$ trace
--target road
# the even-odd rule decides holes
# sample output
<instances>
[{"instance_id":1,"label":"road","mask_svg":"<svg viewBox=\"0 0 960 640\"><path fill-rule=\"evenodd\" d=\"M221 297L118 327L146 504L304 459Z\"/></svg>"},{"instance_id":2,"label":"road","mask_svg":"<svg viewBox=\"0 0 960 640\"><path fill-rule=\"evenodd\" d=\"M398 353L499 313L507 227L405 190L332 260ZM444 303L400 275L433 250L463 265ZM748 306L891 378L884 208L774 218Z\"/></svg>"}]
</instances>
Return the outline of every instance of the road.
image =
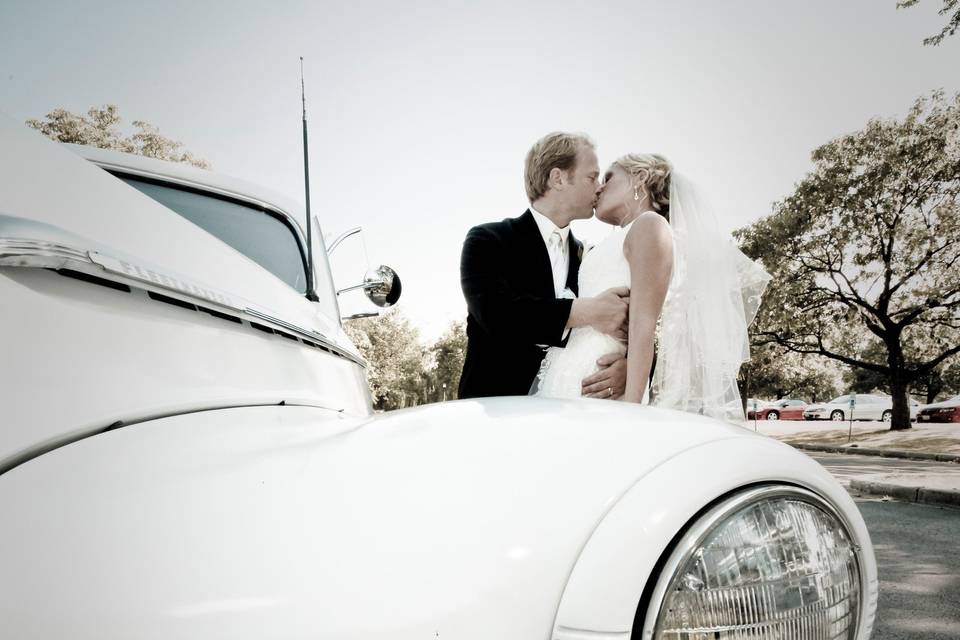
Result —
<instances>
[{"instance_id":1,"label":"road","mask_svg":"<svg viewBox=\"0 0 960 640\"><path fill-rule=\"evenodd\" d=\"M879 568L880 590L877 620L873 640L957 640L960 636L960 537L960 509L890 501L861 499L857 501L871 535Z\"/></svg>"},{"instance_id":2,"label":"road","mask_svg":"<svg viewBox=\"0 0 960 640\"><path fill-rule=\"evenodd\" d=\"M878 564L880 583L879 605L873 640L960 640L960 509L877 499L862 498L856 500L871 535ZM934 474L960 477L960 465L931 462L868 457L864 456L816 455L816 459L845 484L853 477L876 473L901 473L906 478L918 474Z\"/></svg>"}]
</instances>

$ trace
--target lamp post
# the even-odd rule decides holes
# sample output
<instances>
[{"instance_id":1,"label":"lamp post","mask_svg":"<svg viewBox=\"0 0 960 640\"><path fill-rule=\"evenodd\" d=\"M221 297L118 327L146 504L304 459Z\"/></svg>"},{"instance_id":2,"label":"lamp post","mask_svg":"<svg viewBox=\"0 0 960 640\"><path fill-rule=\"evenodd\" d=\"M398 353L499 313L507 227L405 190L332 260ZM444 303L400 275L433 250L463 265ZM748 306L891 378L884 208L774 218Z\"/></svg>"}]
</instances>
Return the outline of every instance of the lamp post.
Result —
<instances>
[{"instance_id":1,"label":"lamp post","mask_svg":"<svg viewBox=\"0 0 960 640\"><path fill-rule=\"evenodd\" d=\"M446 391L447 385L444 381L444 383L442 383L442 388L443 392L442 401L445 401L446 399Z\"/></svg>"}]
</instances>

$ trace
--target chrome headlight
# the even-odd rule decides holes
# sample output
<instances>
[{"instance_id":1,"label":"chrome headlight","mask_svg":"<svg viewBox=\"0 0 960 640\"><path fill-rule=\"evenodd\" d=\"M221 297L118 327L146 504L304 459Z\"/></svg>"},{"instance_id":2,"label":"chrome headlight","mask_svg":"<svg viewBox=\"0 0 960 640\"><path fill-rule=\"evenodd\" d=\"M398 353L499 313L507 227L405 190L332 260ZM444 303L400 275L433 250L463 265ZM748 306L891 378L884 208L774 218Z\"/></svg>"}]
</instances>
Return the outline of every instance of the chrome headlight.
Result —
<instances>
[{"instance_id":1,"label":"chrome headlight","mask_svg":"<svg viewBox=\"0 0 960 640\"><path fill-rule=\"evenodd\" d=\"M839 512L816 494L802 489L782 486L753 488L723 501L700 518L683 537L667 561L650 599L643 635L644 640L708 640L741 638L786 640L816 638L851 640L857 639L863 589L859 548L851 539L849 529Z\"/></svg>"}]
</instances>

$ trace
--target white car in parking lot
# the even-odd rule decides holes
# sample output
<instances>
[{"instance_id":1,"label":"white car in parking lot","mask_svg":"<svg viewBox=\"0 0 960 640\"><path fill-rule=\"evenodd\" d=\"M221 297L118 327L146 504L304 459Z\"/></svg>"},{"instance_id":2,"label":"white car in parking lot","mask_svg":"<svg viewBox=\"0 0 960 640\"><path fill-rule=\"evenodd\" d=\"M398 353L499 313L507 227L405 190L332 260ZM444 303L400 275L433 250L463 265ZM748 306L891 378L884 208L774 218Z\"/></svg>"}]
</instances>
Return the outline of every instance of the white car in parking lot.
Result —
<instances>
[{"instance_id":1,"label":"white car in parking lot","mask_svg":"<svg viewBox=\"0 0 960 640\"><path fill-rule=\"evenodd\" d=\"M527 397L456 401L376 415L371 408L364 361L343 330L319 228L313 233L315 262L310 265L302 210L261 188L193 168L111 152L64 148L0 116L0 324L0 408L0 616L4 638L197 638L542 640L723 638L869 640L876 610L879 583L870 537L855 502L820 464L781 442L703 416L603 400L555 400ZM384 271L366 282L373 299L390 302L391 279Z\"/></svg>"},{"instance_id":2,"label":"white car in parking lot","mask_svg":"<svg viewBox=\"0 0 960 640\"><path fill-rule=\"evenodd\" d=\"M803 413L804 419L809 420L830 420L834 421L855 420L872 420L889 421L892 416L892 397L869 394L853 394L854 402L851 406L851 394L846 394L833 399L827 403L814 403L807 406ZM911 421L915 420L920 406L913 398L909 399Z\"/></svg>"}]
</instances>

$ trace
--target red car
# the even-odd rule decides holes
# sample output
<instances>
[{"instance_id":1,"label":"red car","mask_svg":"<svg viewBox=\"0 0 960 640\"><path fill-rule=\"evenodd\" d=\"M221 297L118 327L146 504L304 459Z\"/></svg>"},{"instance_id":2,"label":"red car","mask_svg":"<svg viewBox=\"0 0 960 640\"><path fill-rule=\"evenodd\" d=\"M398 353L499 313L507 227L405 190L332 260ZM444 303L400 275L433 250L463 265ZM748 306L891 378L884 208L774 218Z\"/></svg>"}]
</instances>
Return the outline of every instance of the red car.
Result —
<instances>
[{"instance_id":1,"label":"red car","mask_svg":"<svg viewBox=\"0 0 960 640\"><path fill-rule=\"evenodd\" d=\"M754 410L748 410L748 419L767 420L803 420L803 411L806 406L805 402L801 400L791 399L780 399L756 410L756 418L754 418Z\"/></svg>"},{"instance_id":2,"label":"red car","mask_svg":"<svg viewBox=\"0 0 960 640\"><path fill-rule=\"evenodd\" d=\"M945 401L927 405L921 408L917 415L917 422L960 422L960 394Z\"/></svg>"}]
</instances>

